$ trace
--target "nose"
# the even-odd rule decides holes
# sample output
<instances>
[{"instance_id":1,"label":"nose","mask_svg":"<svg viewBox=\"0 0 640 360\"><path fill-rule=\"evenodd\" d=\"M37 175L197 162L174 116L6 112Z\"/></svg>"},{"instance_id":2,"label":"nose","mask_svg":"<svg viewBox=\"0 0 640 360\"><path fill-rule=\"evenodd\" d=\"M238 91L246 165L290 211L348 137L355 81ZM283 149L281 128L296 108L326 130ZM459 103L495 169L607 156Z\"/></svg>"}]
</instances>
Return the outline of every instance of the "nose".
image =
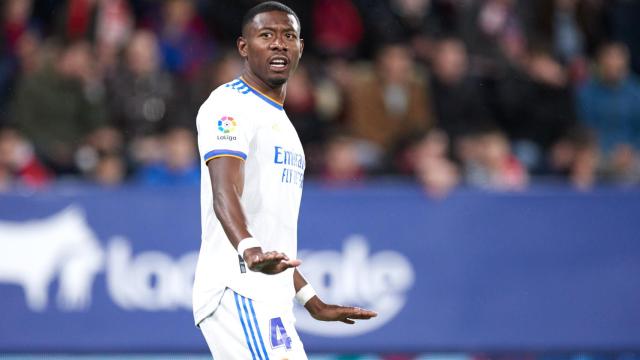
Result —
<instances>
[{"instance_id":1,"label":"nose","mask_svg":"<svg viewBox=\"0 0 640 360\"><path fill-rule=\"evenodd\" d=\"M270 48L273 50L288 50L287 45L282 36L275 36L274 39L270 45Z\"/></svg>"}]
</instances>

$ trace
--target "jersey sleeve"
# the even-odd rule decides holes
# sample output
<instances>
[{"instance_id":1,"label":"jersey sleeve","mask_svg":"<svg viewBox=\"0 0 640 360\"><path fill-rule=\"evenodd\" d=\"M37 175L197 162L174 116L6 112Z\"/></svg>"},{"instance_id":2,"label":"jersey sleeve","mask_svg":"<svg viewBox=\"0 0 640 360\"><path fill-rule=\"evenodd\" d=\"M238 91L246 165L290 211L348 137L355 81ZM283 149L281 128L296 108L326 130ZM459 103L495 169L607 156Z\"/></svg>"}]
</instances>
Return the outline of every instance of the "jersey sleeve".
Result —
<instances>
[{"instance_id":1,"label":"jersey sleeve","mask_svg":"<svg viewBox=\"0 0 640 360\"><path fill-rule=\"evenodd\" d=\"M198 144L201 156L205 163L215 158L225 156L235 157L246 160L249 153L249 144L252 138L253 128L250 120L243 116L243 112L241 107L236 100L229 96L220 96L223 94L213 94L203 105L200 109L197 117L198 139Z\"/></svg>"}]
</instances>

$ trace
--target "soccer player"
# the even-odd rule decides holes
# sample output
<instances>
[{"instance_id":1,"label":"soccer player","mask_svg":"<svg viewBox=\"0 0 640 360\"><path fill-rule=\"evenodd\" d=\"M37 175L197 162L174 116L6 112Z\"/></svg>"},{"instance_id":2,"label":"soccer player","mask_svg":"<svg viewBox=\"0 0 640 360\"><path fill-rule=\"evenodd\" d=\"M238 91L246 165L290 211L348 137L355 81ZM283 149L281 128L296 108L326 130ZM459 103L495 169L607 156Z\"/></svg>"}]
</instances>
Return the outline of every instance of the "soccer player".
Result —
<instances>
[{"instance_id":1,"label":"soccer player","mask_svg":"<svg viewBox=\"0 0 640 360\"><path fill-rule=\"evenodd\" d=\"M193 297L195 322L200 328L215 359L306 359L303 346L295 330L292 309L294 297L318 320L354 323L354 319L369 319L377 314L360 308L324 304L296 268L301 263L297 258L297 223L305 165L303 149L296 132L283 109L287 79L295 71L303 49L299 19L291 9L280 3L269 1L249 9L242 22L242 34L237 41L237 48L244 61L244 70L240 77L214 90L201 107L197 116L198 142L202 160L201 197L202 242L195 278Z\"/></svg>"}]
</instances>

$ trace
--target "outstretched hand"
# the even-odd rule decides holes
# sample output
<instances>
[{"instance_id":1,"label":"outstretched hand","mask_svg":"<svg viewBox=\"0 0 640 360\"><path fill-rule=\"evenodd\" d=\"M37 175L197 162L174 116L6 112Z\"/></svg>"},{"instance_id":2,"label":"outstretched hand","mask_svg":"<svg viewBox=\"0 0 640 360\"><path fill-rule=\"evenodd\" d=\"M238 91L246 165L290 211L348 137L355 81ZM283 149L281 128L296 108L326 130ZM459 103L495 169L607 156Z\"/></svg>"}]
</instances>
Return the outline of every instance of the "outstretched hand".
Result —
<instances>
[{"instance_id":1,"label":"outstretched hand","mask_svg":"<svg viewBox=\"0 0 640 360\"><path fill-rule=\"evenodd\" d=\"M354 324L356 320L363 320L370 319L377 316L376 312L356 307L349 307L337 305L326 304L320 300L316 295L305 304L305 307L314 319L324 321L340 321L347 324Z\"/></svg>"},{"instance_id":2,"label":"outstretched hand","mask_svg":"<svg viewBox=\"0 0 640 360\"><path fill-rule=\"evenodd\" d=\"M299 266L302 261L295 259L291 260L283 253L272 251L264 253L262 252L261 248L255 247L257 248L250 248L245 250L243 256L247 265L250 270L272 275L280 273L290 268Z\"/></svg>"}]
</instances>

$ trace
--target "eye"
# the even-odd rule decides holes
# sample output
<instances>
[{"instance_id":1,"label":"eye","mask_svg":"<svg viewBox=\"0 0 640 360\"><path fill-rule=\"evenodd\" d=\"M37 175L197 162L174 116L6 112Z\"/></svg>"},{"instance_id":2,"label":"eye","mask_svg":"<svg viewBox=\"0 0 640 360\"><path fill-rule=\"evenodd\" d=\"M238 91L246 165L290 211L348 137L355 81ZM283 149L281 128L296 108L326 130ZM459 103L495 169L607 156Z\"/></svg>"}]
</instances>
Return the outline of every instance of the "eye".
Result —
<instances>
[{"instance_id":1,"label":"eye","mask_svg":"<svg viewBox=\"0 0 640 360\"><path fill-rule=\"evenodd\" d=\"M263 38L267 39L272 37L272 34L268 32L264 32L259 35L262 39Z\"/></svg>"},{"instance_id":2,"label":"eye","mask_svg":"<svg viewBox=\"0 0 640 360\"><path fill-rule=\"evenodd\" d=\"M297 39L297 35L294 33L288 33L285 35L287 39L292 40L293 40Z\"/></svg>"}]
</instances>

